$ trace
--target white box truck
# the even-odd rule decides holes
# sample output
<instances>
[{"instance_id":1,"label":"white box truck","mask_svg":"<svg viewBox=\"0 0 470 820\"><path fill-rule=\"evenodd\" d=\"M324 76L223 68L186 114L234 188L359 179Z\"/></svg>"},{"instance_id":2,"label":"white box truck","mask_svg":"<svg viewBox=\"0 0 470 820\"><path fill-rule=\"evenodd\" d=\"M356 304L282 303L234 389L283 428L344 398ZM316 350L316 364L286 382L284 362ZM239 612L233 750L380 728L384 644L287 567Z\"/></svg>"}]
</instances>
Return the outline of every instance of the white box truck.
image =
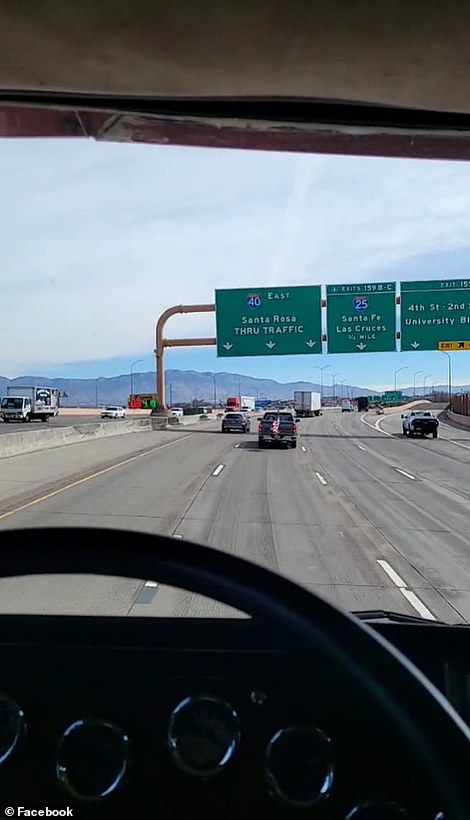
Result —
<instances>
[{"instance_id":1,"label":"white box truck","mask_svg":"<svg viewBox=\"0 0 470 820\"><path fill-rule=\"evenodd\" d=\"M255 411L255 398L250 396L241 396L240 399L241 409L245 411Z\"/></svg>"},{"instance_id":2,"label":"white box truck","mask_svg":"<svg viewBox=\"0 0 470 820\"><path fill-rule=\"evenodd\" d=\"M58 416L60 391L53 388L33 386L23 386L7 385L7 395L1 399L0 411L4 422L16 421L29 422L36 420L47 422L50 417Z\"/></svg>"},{"instance_id":3,"label":"white box truck","mask_svg":"<svg viewBox=\"0 0 470 820\"><path fill-rule=\"evenodd\" d=\"M321 398L320 393L309 391L294 391L294 408L295 412L298 417L306 417L319 416L321 413Z\"/></svg>"}]
</instances>

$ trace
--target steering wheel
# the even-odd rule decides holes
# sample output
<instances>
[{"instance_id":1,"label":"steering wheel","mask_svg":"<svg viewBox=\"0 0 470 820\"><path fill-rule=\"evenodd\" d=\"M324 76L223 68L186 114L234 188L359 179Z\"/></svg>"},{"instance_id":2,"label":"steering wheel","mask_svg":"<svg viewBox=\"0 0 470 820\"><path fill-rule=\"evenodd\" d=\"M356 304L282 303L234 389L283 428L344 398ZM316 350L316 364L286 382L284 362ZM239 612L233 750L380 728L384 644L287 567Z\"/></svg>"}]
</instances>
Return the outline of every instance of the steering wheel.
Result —
<instances>
[{"instance_id":1,"label":"steering wheel","mask_svg":"<svg viewBox=\"0 0 470 820\"><path fill-rule=\"evenodd\" d=\"M151 580L210 598L260 619L288 635L291 642L318 664L319 657L342 682L345 690L355 687L368 701L371 711L375 710L378 719L392 724L430 780L439 790L446 805L446 820L468 820L470 813L470 731L440 692L398 651L369 627L352 616L342 612L305 589L265 568L225 552L168 537L120 530L84 528L39 528L1 532L0 578L36 574L89 574ZM71 545L71 531L75 536Z\"/></svg>"}]
</instances>

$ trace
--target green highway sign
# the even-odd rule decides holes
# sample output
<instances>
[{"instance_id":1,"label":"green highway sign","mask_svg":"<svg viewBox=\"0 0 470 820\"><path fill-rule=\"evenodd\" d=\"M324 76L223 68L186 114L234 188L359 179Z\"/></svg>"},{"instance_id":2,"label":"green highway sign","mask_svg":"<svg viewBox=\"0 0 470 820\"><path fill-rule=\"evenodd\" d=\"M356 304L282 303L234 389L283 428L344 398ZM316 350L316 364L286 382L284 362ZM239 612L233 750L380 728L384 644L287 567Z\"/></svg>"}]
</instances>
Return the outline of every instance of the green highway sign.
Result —
<instances>
[{"instance_id":1,"label":"green highway sign","mask_svg":"<svg viewBox=\"0 0 470 820\"><path fill-rule=\"evenodd\" d=\"M401 351L438 350L441 342L458 342L469 337L470 329L470 279L401 282Z\"/></svg>"},{"instance_id":2,"label":"green highway sign","mask_svg":"<svg viewBox=\"0 0 470 820\"><path fill-rule=\"evenodd\" d=\"M219 290L215 291L217 350L217 356L222 357L311 354L322 354L321 299L321 286L287 286L283 287Z\"/></svg>"},{"instance_id":3,"label":"green highway sign","mask_svg":"<svg viewBox=\"0 0 470 820\"><path fill-rule=\"evenodd\" d=\"M328 353L363 353L396 351L396 283L369 283L360 285L331 285L326 287L327 305L327 323Z\"/></svg>"},{"instance_id":4,"label":"green highway sign","mask_svg":"<svg viewBox=\"0 0 470 820\"><path fill-rule=\"evenodd\" d=\"M403 395L401 391L386 391L382 394L378 395L369 395L368 398L370 402L375 403L392 403L401 402L403 399Z\"/></svg>"}]
</instances>

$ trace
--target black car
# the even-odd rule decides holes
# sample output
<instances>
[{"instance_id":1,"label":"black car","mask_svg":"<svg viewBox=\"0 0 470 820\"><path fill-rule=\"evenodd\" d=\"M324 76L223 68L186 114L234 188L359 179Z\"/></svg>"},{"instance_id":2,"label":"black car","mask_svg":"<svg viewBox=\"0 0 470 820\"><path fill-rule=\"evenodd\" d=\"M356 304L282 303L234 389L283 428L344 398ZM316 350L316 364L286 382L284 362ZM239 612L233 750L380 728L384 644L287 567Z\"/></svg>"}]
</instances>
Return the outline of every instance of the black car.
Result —
<instances>
[{"instance_id":1,"label":"black car","mask_svg":"<svg viewBox=\"0 0 470 820\"><path fill-rule=\"evenodd\" d=\"M223 419L221 431L222 433L229 432L241 432L245 433L250 432L250 420L244 413L238 412L227 412Z\"/></svg>"}]
</instances>

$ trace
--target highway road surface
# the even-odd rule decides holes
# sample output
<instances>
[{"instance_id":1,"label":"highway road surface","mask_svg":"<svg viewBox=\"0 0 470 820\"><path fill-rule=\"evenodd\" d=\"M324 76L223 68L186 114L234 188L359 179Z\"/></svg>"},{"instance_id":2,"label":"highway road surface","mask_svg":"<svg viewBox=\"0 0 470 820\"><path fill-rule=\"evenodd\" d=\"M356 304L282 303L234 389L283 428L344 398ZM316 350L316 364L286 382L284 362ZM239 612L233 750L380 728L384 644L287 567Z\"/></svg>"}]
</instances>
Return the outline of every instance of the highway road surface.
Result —
<instances>
[{"instance_id":1,"label":"highway road surface","mask_svg":"<svg viewBox=\"0 0 470 820\"><path fill-rule=\"evenodd\" d=\"M284 574L348 610L389 609L453 623L470 621L470 433L441 424L439 440L402 438L400 417L330 411L321 417L303 421L297 450L258 450L256 433L224 435L219 432L220 422L207 422L182 431L137 433L2 460L0 474L0 530L34 526L79 526L118 527L190 539L241 555ZM21 612L201 616L226 613L218 604L155 583L78 576L66 578L9 579L0 581L0 612Z\"/></svg>"}]
</instances>

